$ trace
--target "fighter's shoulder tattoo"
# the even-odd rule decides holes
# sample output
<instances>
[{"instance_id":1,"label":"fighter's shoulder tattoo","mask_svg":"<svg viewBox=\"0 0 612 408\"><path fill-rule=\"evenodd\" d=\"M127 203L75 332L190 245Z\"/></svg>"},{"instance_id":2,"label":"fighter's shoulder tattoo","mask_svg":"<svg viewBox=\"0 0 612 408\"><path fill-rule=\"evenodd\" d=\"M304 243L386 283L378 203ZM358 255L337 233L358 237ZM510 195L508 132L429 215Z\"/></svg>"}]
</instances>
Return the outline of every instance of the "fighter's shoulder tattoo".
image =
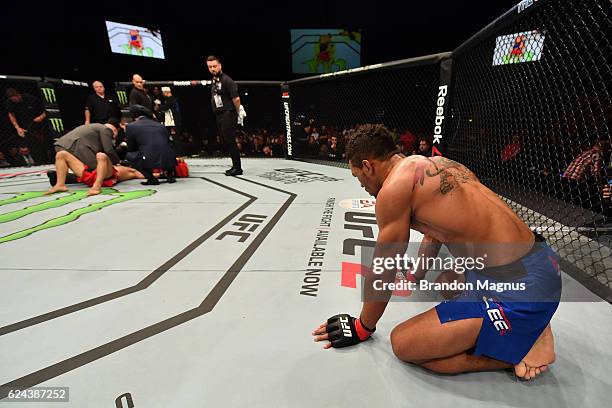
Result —
<instances>
[{"instance_id":1,"label":"fighter's shoulder tattoo","mask_svg":"<svg viewBox=\"0 0 612 408\"><path fill-rule=\"evenodd\" d=\"M418 185L423 186L426 177L433 177L440 176L440 193L445 194L450 193L460 185L469 181L476 181L477 179L471 171L461 164L452 160L442 157L437 157L435 161L427 157L427 162L419 162L416 166L413 181L413 190Z\"/></svg>"}]
</instances>

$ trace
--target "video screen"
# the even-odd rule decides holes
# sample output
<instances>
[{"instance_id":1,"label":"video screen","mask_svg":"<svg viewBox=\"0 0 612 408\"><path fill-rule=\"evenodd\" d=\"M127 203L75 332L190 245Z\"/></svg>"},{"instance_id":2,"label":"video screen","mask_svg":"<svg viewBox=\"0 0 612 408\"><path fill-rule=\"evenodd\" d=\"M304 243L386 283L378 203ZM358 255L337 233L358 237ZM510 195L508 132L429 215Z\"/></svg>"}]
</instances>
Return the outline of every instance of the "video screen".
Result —
<instances>
[{"instance_id":1,"label":"video screen","mask_svg":"<svg viewBox=\"0 0 612 408\"><path fill-rule=\"evenodd\" d=\"M157 30L153 30L142 27L120 23L106 21L108 36L112 52L121 54L161 59L165 59L161 33Z\"/></svg>"},{"instance_id":2,"label":"video screen","mask_svg":"<svg viewBox=\"0 0 612 408\"><path fill-rule=\"evenodd\" d=\"M517 33L496 37L496 45L493 58L493 66L527 62L540 60L543 52L545 36L538 30Z\"/></svg>"},{"instance_id":3,"label":"video screen","mask_svg":"<svg viewBox=\"0 0 612 408\"><path fill-rule=\"evenodd\" d=\"M338 29L291 29L292 70L294 74L320 74L340 71L361 67L361 32Z\"/></svg>"}]
</instances>

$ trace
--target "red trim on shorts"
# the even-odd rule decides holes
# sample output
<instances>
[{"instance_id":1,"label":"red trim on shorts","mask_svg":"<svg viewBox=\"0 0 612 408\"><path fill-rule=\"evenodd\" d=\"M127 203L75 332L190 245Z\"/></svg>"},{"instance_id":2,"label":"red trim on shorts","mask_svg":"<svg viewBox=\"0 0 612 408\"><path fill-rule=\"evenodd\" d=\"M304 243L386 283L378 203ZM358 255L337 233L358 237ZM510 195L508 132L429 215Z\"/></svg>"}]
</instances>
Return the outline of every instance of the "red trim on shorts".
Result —
<instances>
[{"instance_id":1,"label":"red trim on shorts","mask_svg":"<svg viewBox=\"0 0 612 408\"><path fill-rule=\"evenodd\" d=\"M78 182L83 183L90 187L94 185L97 175L96 170L88 171L88 166L85 166L82 176L76 179ZM113 171L111 176L103 181L102 187L111 187L118 183L118 172L113 165Z\"/></svg>"}]
</instances>

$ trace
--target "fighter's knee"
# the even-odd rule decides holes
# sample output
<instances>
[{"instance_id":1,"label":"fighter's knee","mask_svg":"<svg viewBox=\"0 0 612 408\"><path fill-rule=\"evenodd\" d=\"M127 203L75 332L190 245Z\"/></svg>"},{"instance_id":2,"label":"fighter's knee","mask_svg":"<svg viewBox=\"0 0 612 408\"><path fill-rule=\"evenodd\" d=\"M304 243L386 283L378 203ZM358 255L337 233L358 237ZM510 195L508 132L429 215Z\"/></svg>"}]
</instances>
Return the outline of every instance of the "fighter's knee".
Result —
<instances>
[{"instance_id":1,"label":"fighter's knee","mask_svg":"<svg viewBox=\"0 0 612 408\"><path fill-rule=\"evenodd\" d=\"M96 153L96 160L104 160L108 157L105 153L101 152L97 152L99 153Z\"/></svg>"},{"instance_id":2,"label":"fighter's knee","mask_svg":"<svg viewBox=\"0 0 612 408\"><path fill-rule=\"evenodd\" d=\"M393 352L397 358L405 362L416 363L418 360L417 356L412 352L414 344L413 336L407 333L406 328L401 328L397 327L392 330L390 335L390 339L392 347Z\"/></svg>"},{"instance_id":3,"label":"fighter's knee","mask_svg":"<svg viewBox=\"0 0 612 408\"><path fill-rule=\"evenodd\" d=\"M68 154L68 152L64 150L59 150L61 151L56 152L55 158L56 160L66 158Z\"/></svg>"}]
</instances>

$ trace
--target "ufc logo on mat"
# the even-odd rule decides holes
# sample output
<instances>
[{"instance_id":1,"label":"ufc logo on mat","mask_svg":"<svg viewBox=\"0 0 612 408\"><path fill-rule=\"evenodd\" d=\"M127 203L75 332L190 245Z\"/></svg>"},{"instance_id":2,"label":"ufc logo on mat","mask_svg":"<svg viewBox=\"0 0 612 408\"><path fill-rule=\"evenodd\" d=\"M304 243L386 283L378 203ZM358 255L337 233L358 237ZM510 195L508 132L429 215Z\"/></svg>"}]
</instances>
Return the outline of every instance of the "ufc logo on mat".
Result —
<instances>
[{"instance_id":1,"label":"ufc logo on mat","mask_svg":"<svg viewBox=\"0 0 612 408\"><path fill-rule=\"evenodd\" d=\"M352 337L352 333L350 329L350 327L348 323L348 318L344 317L340 317L339 319L341 323L341 328L342 326L344 336L348 337Z\"/></svg>"},{"instance_id":2,"label":"ufc logo on mat","mask_svg":"<svg viewBox=\"0 0 612 408\"><path fill-rule=\"evenodd\" d=\"M247 240L250 236L252 232L254 232L267 217L268 216L263 215L251 214L246 214L239 218L239 222L235 222L231 225L238 227L239 231L226 231L220 234L215 240L221 240L227 236L235 236L239 237L238 242L243 242ZM248 232L244 231L248 228Z\"/></svg>"}]
</instances>

